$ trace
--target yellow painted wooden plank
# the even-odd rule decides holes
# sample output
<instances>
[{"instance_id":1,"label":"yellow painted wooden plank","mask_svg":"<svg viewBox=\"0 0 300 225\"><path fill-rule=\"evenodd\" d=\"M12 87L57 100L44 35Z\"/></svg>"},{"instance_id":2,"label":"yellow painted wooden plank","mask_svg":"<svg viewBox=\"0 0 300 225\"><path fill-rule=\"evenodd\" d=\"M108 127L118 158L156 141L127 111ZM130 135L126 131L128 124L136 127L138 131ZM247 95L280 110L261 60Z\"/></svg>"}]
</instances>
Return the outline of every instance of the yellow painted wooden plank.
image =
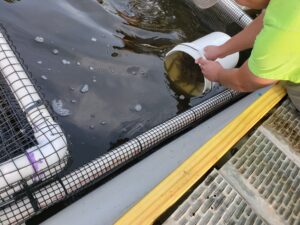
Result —
<instances>
[{"instance_id":1,"label":"yellow painted wooden plank","mask_svg":"<svg viewBox=\"0 0 300 225\"><path fill-rule=\"evenodd\" d=\"M184 194L223 156L264 116L285 96L286 92L280 85L275 85L258 99L243 112L212 138L174 171L125 214L114 224L116 225L150 225L171 206Z\"/></svg>"}]
</instances>

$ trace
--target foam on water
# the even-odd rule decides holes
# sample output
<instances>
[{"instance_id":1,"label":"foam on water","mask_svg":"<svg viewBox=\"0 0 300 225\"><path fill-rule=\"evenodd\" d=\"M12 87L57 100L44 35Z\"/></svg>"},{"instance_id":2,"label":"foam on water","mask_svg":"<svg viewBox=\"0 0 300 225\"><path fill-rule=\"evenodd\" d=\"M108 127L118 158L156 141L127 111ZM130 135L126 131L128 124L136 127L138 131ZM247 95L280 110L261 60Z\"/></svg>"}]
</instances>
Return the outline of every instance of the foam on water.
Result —
<instances>
[{"instance_id":1,"label":"foam on water","mask_svg":"<svg viewBox=\"0 0 300 225\"><path fill-rule=\"evenodd\" d=\"M55 56L56 55L59 53L59 50L57 49L53 49L52 52Z\"/></svg>"},{"instance_id":2,"label":"foam on water","mask_svg":"<svg viewBox=\"0 0 300 225\"><path fill-rule=\"evenodd\" d=\"M184 100L185 98L185 96L184 95L180 95L179 98L180 100Z\"/></svg>"},{"instance_id":3,"label":"foam on water","mask_svg":"<svg viewBox=\"0 0 300 225\"><path fill-rule=\"evenodd\" d=\"M103 125L103 126L107 124L107 122L105 121L101 121L100 124Z\"/></svg>"},{"instance_id":4,"label":"foam on water","mask_svg":"<svg viewBox=\"0 0 300 225\"><path fill-rule=\"evenodd\" d=\"M62 62L64 65L68 65L71 64L69 60L63 59L62 58Z\"/></svg>"},{"instance_id":5,"label":"foam on water","mask_svg":"<svg viewBox=\"0 0 300 225\"><path fill-rule=\"evenodd\" d=\"M59 115L59 116L63 116L63 117L71 115L71 111L68 109L64 108L64 106L62 100L58 99L57 101L57 99L53 99L51 103L52 103L51 105L55 113Z\"/></svg>"},{"instance_id":6,"label":"foam on water","mask_svg":"<svg viewBox=\"0 0 300 225\"><path fill-rule=\"evenodd\" d=\"M44 80L48 80L47 76L45 75L41 75L41 78Z\"/></svg>"},{"instance_id":7,"label":"foam on water","mask_svg":"<svg viewBox=\"0 0 300 225\"><path fill-rule=\"evenodd\" d=\"M142 110L142 106L140 104L136 104L138 105L135 105L134 109L136 110L134 111L140 112Z\"/></svg>"},{"instance_id":8,"label":"foam on water","mask_svg":"<svg viewBox=\"0 0 300 225\"><path fill-rule=\"evenodd\" d=\"M44 42L44 38L40 36L36 36L38 37L35 37L35 41L39 43L43 43Z\"/></svg>"},{"instance_id":9,"label":"foam on water","mask_svg":"<svg viewBox=\"0 0 300 225\"><path fill-rule=\"evenodd\" d=\"M81 87L80 92L83 93L87 93L89 91L89 87L88 84L85 84Z\"/></svg>"}]
</instances>

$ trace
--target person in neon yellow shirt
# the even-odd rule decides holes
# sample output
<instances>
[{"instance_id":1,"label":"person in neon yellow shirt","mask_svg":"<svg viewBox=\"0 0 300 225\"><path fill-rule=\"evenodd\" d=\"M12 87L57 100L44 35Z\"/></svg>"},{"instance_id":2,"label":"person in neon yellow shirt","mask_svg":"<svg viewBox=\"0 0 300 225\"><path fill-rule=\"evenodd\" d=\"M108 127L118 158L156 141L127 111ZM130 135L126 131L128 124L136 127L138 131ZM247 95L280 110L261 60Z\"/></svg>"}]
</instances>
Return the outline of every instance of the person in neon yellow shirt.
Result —
<instances>
[{"instance_id":1,"label":"person in neon yellow shirt","mask_svg":"<svg viewBox=\"0 0 300 225\"><path fill-rule=\"evenodd\" d=\"M247 27L224 44L220 46L207 46L205 49L205 59L201 58L195 61L200 65L202 72L207 79L220 83L227 87L244 92L250 92L260 88L280 81L284 84L291 99L298 110L300 110L300 0L235 0L240 4L257 9L265 9L265 11L260 15ZM253 47L250 57L240 68L228 69L224 69L219 63L214 60L239 51L251 48Z\"/></svg>"}]
</instances>

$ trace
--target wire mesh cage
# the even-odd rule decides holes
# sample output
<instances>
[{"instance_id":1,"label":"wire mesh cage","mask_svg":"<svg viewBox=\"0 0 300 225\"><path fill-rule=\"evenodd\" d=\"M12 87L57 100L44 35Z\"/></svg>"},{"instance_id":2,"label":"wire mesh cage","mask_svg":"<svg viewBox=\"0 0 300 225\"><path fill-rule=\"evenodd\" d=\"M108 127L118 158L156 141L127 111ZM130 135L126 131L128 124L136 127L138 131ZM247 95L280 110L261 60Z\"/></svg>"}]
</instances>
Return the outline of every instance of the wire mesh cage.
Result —
<instances>
[{"instance_id":1,"label":"wire mesh cage","mask_svg":"<svg viewBox=\"0 0 300 225\"><path fill-rule=\"evenodd\" d=\"M17 57L13 47L8 41L9 39L4 30L1 26L0 31L0 69L1 73L0 80L0 208L25 195L23 194L27 192L25 189L30 185L40 183L57 174L66 166L69 156L66 139L60 127L54 120L47 108L45 102L40 96L31 78L25 73L26 69Z\"/></svg>"}]
</instances>

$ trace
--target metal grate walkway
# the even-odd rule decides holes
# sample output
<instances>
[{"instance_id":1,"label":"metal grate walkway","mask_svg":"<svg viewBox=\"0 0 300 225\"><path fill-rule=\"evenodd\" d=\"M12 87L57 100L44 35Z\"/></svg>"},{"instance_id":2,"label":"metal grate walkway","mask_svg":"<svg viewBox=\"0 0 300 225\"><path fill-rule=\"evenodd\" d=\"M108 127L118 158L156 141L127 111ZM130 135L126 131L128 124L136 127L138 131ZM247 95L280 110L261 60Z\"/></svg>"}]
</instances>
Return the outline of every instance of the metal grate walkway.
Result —
<instances>
[{"instance_id":1,"label":"metal grate walkway","mask_svg":"<svg viewBox=\"0 0 300 225\"><path fill-rule=\"evenodd\" d=\"M208 224L269 224L273 225L283 224L300 225L300 132L300 114L293 106L289 100L285 100L274 112L251 136L232 158L223 166L218 170L214 169L206 178L172 214L163 224L169 225L172 224L185 225Z\"/></svg>"}]
</instances>

